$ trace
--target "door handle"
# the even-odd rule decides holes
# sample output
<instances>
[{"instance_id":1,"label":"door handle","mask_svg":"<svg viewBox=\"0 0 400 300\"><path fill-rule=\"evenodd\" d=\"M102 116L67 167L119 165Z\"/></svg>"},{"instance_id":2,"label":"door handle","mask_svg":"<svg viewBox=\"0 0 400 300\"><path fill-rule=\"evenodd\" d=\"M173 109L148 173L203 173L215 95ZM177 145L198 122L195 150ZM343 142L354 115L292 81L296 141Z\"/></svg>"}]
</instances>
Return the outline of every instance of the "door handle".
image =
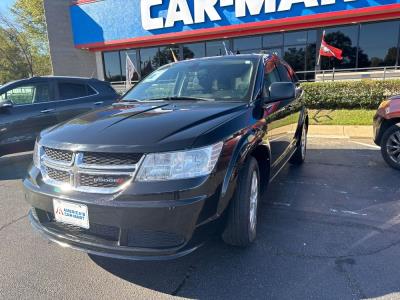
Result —
<instances>
[{"instance_id":1,"label":"door handle","mask_svg":"<svg viewBox=\"0 0 400 300\"><path fill-rule=\"evenodd\" d=\"M95 102L94 105L96 106L101 105L105 102L101 101L98 101L100 102Z\"/></svg>"},{"instance_id":2,"label":"door handle","mask_svg":"<svg viewBox=\"0 0 400 300\"><path fill-rule=\"evenodd\" d=\"M55 109L47 109L40 112L43 113L45 113L43 114L53 112Z\"/></svg>"}]
</instances>

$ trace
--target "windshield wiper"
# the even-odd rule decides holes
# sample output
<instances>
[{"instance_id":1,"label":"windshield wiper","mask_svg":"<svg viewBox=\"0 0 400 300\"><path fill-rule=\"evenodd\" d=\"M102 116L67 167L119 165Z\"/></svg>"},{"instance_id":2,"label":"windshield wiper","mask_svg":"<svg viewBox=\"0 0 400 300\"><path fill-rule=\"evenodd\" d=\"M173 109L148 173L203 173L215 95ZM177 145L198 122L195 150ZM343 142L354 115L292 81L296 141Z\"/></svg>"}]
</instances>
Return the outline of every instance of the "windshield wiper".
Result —
<instances>
[{"instance_id":1,"label":"windshield wiper","mask_svg":"<svg viewBox=\"0 0 400 300\"><path fill-rule=\"evenodd\" d=\"M159 100L164 101L183 101L187 100L196 101L213 101L213 99L203 98L197 97L179 96L172 96L170 97L164 97L149 99L149 101L155 101Z\"/></svg>"},{"instance_id":2,"label":"windshield wiper","mask_svg":"<svg viewBox=\"0 0 400 300\"><path fill-rule=\"evenodd\" d=\"M121 103L122 102L140 102L143 100L133 99L122 99L118 101Z\"/></svg>"}]
</instances>

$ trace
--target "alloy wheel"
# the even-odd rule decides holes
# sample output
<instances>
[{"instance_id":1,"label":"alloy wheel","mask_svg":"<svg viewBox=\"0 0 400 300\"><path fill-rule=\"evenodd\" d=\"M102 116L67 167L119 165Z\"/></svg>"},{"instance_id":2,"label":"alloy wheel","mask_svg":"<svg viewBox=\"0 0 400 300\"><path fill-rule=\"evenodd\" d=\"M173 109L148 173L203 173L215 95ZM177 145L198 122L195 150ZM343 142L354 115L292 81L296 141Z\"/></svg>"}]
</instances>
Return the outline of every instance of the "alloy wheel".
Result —
<instances>
[{"instance_id":1,"label":"alloy wheel","mask_svg":"<svg viewBox=\"0 0 400 300\"><path fill-rule=\"evenodd\" d=\"M250 229L253 234L256 231L257 219L258 202L259 192L259 182L258 178L257 173L255 170L252 175L251 183L250 202Z\"/></svg>"},{"instance_id":2,"label":"alloy wheel","mask_svg":"<svg viewBox=\"0 0 400 300\"><path fill-rule=\"evenodd\" d=\"M400 164L400 130L394 132L389 138L386 146L387 152L391 160L393 160L395 163Z\"/></svg>"},{"instance_id":3,"label":"alloy wheel","mask_svg":"<svg viewBox=\"0 0 400 300\"><path fill-rule=\"evenodd\" d=\"M301 140L301 151L302 159L304 160L306 156L307 146L307 129L305 125L303 125L303 130Z\"/></svg>"}]
</instances>

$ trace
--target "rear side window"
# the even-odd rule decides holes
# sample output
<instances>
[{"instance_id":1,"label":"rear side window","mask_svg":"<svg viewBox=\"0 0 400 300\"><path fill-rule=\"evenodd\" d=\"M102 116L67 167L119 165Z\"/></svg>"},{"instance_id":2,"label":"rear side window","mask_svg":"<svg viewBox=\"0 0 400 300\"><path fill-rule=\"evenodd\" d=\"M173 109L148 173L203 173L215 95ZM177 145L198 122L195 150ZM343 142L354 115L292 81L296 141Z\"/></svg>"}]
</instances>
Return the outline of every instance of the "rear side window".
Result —
<instances>
[{"instance_id":1,"label":"rear side window","mask_svg":"<svg viewBox=\"0 0 400 300\"><path fill-rule=\"evenodd\" d=\"M96 92L92 87L88 85L87 88L88 93L86 94L89 96L97 94L96 93Z\"/></svg>"},{"instance_id":2,"label":"rear side window","mask_svg":"<svg viewBox=\"0 0 400 300\"><path fill-rule=\"evenodd\" d=\"M101 86L104 87L104 91L111 94L116 94L116 92L113 87L107 84L105 84Z\"/></svg>"},{"instance_id":3,"label":"rear side window","mask_svg":"<svg viewBox=\"0 0 400 300\"><path fill-rule=\"evenodd\" d=\"M288 69L282 64L278 64L278 69L280 77L282 82L293 82L293 80L289 73Z\"/></svg>"},{"instance_id":4,"label":"rear side window","mask_svg":"<svg viewBox=\"0 0 400 300\"><path fill-rule=\"evenodd\" d=\"M89 85L76 83L61 82L58 86L59 92L59 96L60 100L63 100L72 99L84 97L97 94L96 93L96 91L91 87Z\"/></svg>"}]
</instances>

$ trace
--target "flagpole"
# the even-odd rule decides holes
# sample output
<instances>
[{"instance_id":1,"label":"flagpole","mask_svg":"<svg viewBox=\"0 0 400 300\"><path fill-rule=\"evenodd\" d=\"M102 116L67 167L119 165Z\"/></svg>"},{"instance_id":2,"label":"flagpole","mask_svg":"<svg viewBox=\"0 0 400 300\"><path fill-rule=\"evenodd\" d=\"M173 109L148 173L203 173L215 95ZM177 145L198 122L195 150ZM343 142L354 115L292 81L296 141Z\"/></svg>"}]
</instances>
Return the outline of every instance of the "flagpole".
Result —
<instances>
[{"instance_id":1,"label":"flagpole","mask_svg":"<svg viewBox=\"0 0 400 300\"><path fill-rule=\"evenodd\" d=\"M324 40L326 31L324 29L323 33L320 47L318 59L317 64L317 66L320 66L321 58L321 53L322 41Z\"/></svg>"},{"instance_id":2,"label":"flagpole","mask_svg":"<svg viewBox=\"0 0 400 300\"><path fill-rule=\"evenodd\" d=\"M172 48L170 48L171 54L172 52L172 56L173 58L175 63L179 61L178 60Z\"/></svg>"},{"instance_id":3,"label":"flagpole","mask_svg":"<svg viewBox=\"0 0 400 300\"><path fill-rule=\"evenodd\" d=\"M128 89L128 75L129 77L128 70L128 53L126 50L126 61L125 59L126 67L126 75L125 88L126 92Z\"/></svg>"}]
</instances>

